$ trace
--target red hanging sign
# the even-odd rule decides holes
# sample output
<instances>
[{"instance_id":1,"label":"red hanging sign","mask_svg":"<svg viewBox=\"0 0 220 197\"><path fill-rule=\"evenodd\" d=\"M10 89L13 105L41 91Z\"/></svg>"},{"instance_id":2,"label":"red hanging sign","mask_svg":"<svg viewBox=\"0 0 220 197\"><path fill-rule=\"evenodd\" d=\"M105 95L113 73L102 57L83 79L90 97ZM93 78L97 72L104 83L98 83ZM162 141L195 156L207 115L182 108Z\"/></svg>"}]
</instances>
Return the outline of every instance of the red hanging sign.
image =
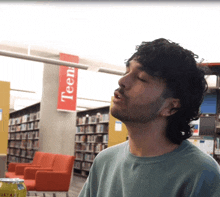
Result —
<instances>
[{"instance_id":1,"label":"red hanging sign","mask_svg":"<svg viewBox=\"0 0 220 197\"><path fill-rule=\"evenodd\" d=\"M77 91L77 84L78 72L78 68L63 66L61 65L59 68L59 82L58 97L57 110L64 111L76 111ZM70 62L79 63L79 57L77 56L66 54L60 53L60 60Z\"/></svg>"}]
</instances>

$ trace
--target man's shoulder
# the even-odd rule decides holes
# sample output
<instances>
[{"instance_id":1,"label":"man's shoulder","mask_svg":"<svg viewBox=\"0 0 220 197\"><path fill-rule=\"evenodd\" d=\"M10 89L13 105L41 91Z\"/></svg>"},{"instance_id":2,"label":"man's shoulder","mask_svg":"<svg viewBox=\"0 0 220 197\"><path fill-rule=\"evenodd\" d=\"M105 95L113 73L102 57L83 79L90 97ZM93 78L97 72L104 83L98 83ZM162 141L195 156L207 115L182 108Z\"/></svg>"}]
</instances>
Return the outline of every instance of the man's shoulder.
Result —
<instances>
[{"instance_id":1,"label":"man's shoulder","mask_svg":"<svg viewBox=\"0 0 220 197\"><path fill-rule=\"evenodd\" d=\"M127 145L128 145L128 141L124 141L126 142L123 142L119 144L109 147L100 152L97 156L96 159L111 159L119 156L119 157L125 154Z\"/></svg>"},{"instance_id":2,"label":"man's shoulder","mask_svg":"<svg viewBox=\"0 0 220 197\"><path fill-rule=\"evenodd\" d=\"M189 163L193 164L193 166L191 167L197 168L199 170L204 170L213 171L219 174L220 174L220 167L219 165L214 158L210 155L209 155L201 150L190 142L186 142L188 143L188 148L190 148L186 151L188 151L187 156L188 154L188 159L187 159Z\"/></svg>"},{"instance_id":3,"label":"man's shoulder","mask_svg":"<svg viewBox=\"0 0 220 197\"><path fill-rule=\"evenodd\" d=\"M107 148L100 152L99 155L109 155L118 153L125 150L126 146L128 145L128 141L126 141L121 143L120 143Z\"/></svg>"},{"instance_id":4,"label":"man's shoulder","mask_svg":"<svg viewBox=\"0 0 220 197\"><path fill-rule=\"evenodd\" d=\"M186 172L184 176L190 177L193 182L195 186L194 191L197 195L195 196L219 196L220 188L219 189L220 179L220 167L216 160L210 155L204 152L194 145L193 144L189 144L189 149L187 149L188 154L186 153L187 154L187 158L183 164L185 171ZM212 189L210 191L210 185Z\"/></svg>"}]
</instances>

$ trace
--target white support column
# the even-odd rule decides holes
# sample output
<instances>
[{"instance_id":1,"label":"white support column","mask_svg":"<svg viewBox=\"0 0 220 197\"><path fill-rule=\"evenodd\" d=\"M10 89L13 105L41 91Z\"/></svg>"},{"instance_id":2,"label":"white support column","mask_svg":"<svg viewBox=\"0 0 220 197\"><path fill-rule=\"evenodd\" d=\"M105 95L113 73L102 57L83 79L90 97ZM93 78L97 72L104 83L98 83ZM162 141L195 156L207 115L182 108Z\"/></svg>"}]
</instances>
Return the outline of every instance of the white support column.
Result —
<instances>
[{"instance_id":1,"label":"white support column","mask_svg":"<svg viewBox=\"0 0 220 197\"><path fill-rule=\"evenodd\" d=\"M59 67L51 64L44 64L43 85L43 89L40 110L40 121L39 150L45 152L56 153L61 154L74 155L75 134L76 126L76 112L67 112L57 111L58 88L59 86Z\"/></svg>"}]
</instances>

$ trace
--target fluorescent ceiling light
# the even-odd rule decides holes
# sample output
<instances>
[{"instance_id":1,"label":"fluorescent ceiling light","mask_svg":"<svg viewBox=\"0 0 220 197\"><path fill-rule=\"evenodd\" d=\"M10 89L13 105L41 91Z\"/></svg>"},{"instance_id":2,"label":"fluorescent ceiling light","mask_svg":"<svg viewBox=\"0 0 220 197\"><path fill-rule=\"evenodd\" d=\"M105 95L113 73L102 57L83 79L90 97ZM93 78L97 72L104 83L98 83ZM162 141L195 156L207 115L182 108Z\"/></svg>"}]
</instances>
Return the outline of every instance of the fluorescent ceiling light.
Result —
<instances>
[{"instance_id":1,"label":"fluorescent ceiling light","mask_svg":"<svg viewBox=\"0 0 220 197\"><path fill-rule=\"evenodd\" d=\"M98 72L101 72L111 74L120 75L124 75L124 72L122 71L115 70L101 67L98 69Z\"/></svg>"}]
</instances>

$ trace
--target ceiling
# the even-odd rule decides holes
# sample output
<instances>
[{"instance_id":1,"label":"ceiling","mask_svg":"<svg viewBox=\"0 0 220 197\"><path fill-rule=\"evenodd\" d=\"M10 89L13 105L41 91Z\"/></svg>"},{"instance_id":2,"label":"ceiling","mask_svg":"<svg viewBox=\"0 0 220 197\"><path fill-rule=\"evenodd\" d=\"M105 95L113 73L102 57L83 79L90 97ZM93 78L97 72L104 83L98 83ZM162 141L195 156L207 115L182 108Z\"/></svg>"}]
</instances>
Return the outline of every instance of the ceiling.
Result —
<instances>
[{"instance_id":1,"label":"ceiling","mask_svg":"<svg viewBox=\"0 0 220 197\"><path fill-rule=\"evenodd\" d=\"M124 66L124 60L128 58L135 50L135 46L139 44L143 41L147 41L162 37L166 38L179 43L185 47L192 50L207 61L219 61L219 57L217 52L219 40L220 26L218 25L220 16L220 2L207 2L202 1L196 2L174 2L168 1L164 2L152 1L140 1L134 2L128 1L114 2L105 2L97 1L93 2L71 1L60 2L42 1L34 2L30 1L20 2L12 1L6 2L0 2L0 24L2 28L0 32L0 44L8 44L25 45L31 48L37 46L68 53L75 54L83 58L90 58L113 64L119 66Z\"/></svg>"},{"instance_id":2,"label":"ceiling","mask_svg":"<svg viewBox=\"0 0 220 197\"><path fill-rule=\"evenodd\" d=\"M43 1L34 2L30 1L20 2L12 1L13 2L0 2L0 23L1 27L0 36L0 50L5 50L40 56L55 54L60 52L67 53L79 56L84 63L94 65L98 62L104 67L120 70L124 70L124 61L129 58L135 50L135 47L143 41L150 41L157 38L163 37L172 40L200 55L198 61L202 59L206 62L220 62L219 50L220 36L220 28L219 24L220 14L220 2L194 1L189 2L153 1L141 1L133 2L127 1L115 2L104 2L98 1L92 2L86 1L82 2L78 1L59 2ZM42 78L42 65L38 64L30 72L38 73L35 78L35 82ZM36 91L36 87L27 87L23 85L27 83L23 82L15 84L17 89L21 89L31 91ZM31 100L37 97L39 101L40 96L33 95L19 92L20 97ZM88 99L98 99L91 94L86 97ZM12 74L7 80L16 79ZM3 63L1 64L0 71L2 72ZM0 80L5 79L3 75ZM22 69L18 69L17 74ZM27 71L29 69L23 68ZM110 100L102 99L108 101Z\"/></svg>"}]
</instances>

